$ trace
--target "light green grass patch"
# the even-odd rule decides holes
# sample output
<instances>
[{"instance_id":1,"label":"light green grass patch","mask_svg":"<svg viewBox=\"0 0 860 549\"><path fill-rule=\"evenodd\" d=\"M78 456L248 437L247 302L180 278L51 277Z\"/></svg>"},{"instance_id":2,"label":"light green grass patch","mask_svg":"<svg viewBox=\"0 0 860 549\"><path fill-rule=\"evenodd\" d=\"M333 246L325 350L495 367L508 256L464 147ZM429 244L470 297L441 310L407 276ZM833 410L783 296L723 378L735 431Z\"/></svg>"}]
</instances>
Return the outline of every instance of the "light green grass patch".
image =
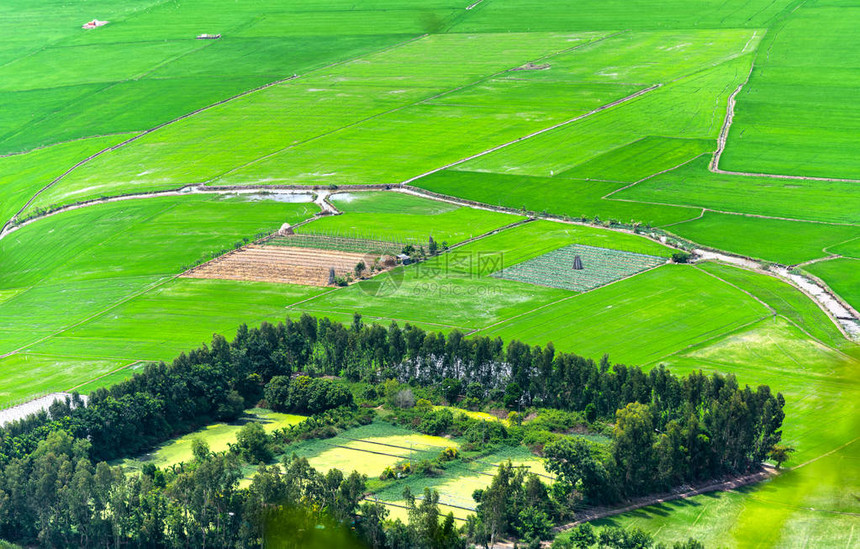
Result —
<instances>
[{"instance_id":1,"label":"light green grass patch","mask_svg":"<svg viewBox=\"0 0 860 549\"><path fill-rule=\"evenodd\" d=\"M440 477L426 477L415 475L373 494L381 501L396 504L387 506L393 518L405 516L406 512L398 507L405 505L402 495L404 486L408 486L414 495L421 496L425 487L435 490L439 493L440 510L444 515L451 511L458 520L464 520L473 513L476 503L472 497L475 490L486 488L491 482L499 465L510 460L514 466L521 467L540 476L542 481L550 483L544 464L544 460L533 454L523 446L502 448L472 462L454 462L448 465Z\"/></svg>"},{"instance_id":2,"label":"light green grass patch","mask_svg":"<svg viewBox=\"0 0 860 549\"><path fill-rule=\"evenodd\" d=\"M275 430L300 423L305 420L306 416L279 413L264 409L255 408L246 410L244 415L235 423L217 423L203 428L168 442L148 453L135 459L123 460L122 465L131 469L135 469L146 463L151 463L161 468L193 460L192 444L195 439L201 440L207 444L211 452L220 452L228 450L228 444L235 444L237 435L243 425L249 422L256 422L261 424L266 432L270 433Z\"/></svg>"},{"instance_id":3,"label":"light green grass patch","mask_svg":"<svg viewBox=\"0 0 860 549\"><path fill-rule=\"evenodd\" d=\"M286 306L323 293L328 289L295 285L181 278L174 280L115 308L109 312L53 338L36 347L44 352L72 352L91 357L110 356L126 357L132 360L170 360L180 352L209 342L213 334L217 333L232 338L240 324L257 325L263 321L276 322L283 321L288 313Z\"/></svg>"},{"instance_id":4,"label":"light green grass patch","mask_svg":"<svg viewBox=\"0 0 860 549\"><path fill-rule=\"evenodd\" d=\"M860 310L860 260L851 258L840 258L814 263L802 268L824 281L829 287L852 306L856 310Z\"/></svg>"},{"instance_id":5,"label":"light green grass patch","mask_svg":"<svg viewBox=\"0 0 860 549\"><path fill-rule=\"evenodd\" d=\"M287 455L294 453L301 457L307 457L311 466L324 473L333 468L341 469L346 475L353 470L372 477L380 475L385 468L404 461L415 461L435 458L446 448L460 446L457 442L447 438L425 435L392 425L376 422L370 425L347 430L334 438L307 441L292 445L286 449Z\"/></svg>"}]
</instances>

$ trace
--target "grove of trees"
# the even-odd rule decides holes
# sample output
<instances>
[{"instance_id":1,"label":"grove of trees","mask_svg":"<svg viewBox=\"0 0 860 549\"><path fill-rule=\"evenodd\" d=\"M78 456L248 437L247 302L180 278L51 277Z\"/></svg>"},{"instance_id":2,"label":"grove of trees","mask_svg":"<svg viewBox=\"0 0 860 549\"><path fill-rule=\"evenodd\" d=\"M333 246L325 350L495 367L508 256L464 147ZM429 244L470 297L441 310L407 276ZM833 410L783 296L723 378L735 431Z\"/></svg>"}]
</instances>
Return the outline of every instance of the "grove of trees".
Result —
<instances>
[{"instance_id":1,"label":"grove of trees","mask_svg":"<svg viewBox=\"0 0 860 549\"><path fill-rule=\"evenodd\" d=\"M410 508L415 519L393 534L372 524L384 512L368 506L357 512L365 482L360 476L316 473L301 459L262 470L249 489L239 489L240 464L271 460L267 436L259 426L243 429L233 451L216 455L197 447L194 467L169 472L147 469L140 475L127 475L105 461L139 454L166 440L212 422L233 420L261 401L277 410L313 414L308 420L278 435L285 444L295 437L326 436L346 421L371 421L364 414L337 411L355 409L354 396L344 384L361 381L372 386L398 385L391 399L406 402L410 387L432 387L449 402L464 405L492 401L516 411L534 406L582 414L588 420L613 424L608 449L571 436L548 440L542 451L557 481L550 486L502 467L492 485L475 497L480 511L470 533L475 541L503 534L542 536L555 517L584 504L608 503L685 483L749 471L780 447L784 399L766 386L741 388L733 376L697 372L679 378L660 366L650 371L555 351L552 344L542 347L481 337L467 338L460 333L428 333L417 327L366 325L356 314L350 327L303 314L299 320L252 328L242 325L231 343L216 334L210 344L180 355L170 364L153 364L127 381L94 392L85 406L78 397L0 429L0 539L53 546L260 546L268 515L310 505L314 511L290 511L295 520L350 522L358 514L362 540L384 539L377 547L399 547L398 536L417 546L459 547L462 537L452 535L446 518L428 519L427 497ZM507 437L504 429L485 422L464 424L466 440L478 445ZM423 401L419 429L445 433L455 422Z\"/></svg>"}]
</instances>

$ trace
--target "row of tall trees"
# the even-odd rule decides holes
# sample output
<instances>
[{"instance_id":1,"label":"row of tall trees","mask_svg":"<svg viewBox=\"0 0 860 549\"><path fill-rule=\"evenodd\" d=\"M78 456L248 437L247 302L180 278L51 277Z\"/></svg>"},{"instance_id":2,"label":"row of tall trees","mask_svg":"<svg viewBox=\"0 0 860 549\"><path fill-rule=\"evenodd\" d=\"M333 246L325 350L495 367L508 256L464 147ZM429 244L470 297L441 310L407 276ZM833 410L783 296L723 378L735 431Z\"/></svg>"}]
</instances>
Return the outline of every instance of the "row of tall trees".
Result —
<instances>
[{"instance_id":1,"label":"row of tall trees","mask_svg":"<svg viewBox=\"0 0 860 549\"><path fill-rule=\"evenodd\" d=\"M615 423L610 455L578 441L560 440L544 449L560 481L553 488L555 501L571 506L580 501L604 502L690 481L743 471L757 466L780 440L784 400L764 385L754 389L739 386L733 376L694 374L679 378L660 366L647 373L639 369L555 351L551 344L541 347L480 337L468 339L456 330L447 336L413 327L365 325L358 314L350 327L304 315L297 321L240 328L232 343L217 334L210 344L180 355L170 364L151 365L127 381L94 392L85 406L77 397L0 429L0 535L19 541L45 540L52 545L87 544L107 528L117 543L128 543L133 531L151 532L151 536L172 535L170 543L210 543L202 538L190 542L193 498L202 498L200 536L223 537L247 511L236 511L228 485L237 468L227 457L214 460L221 465L198 467L216 487L210 492L196 492L191 480L176 478L161 488L157 478L131 480L99 462L140 453L158 443L208 423L238 418L244 409L266 398L278 409L315 413L353 404L351 393L318 375L336 375L355 381L379 382L394 378L401 383L439 387L448 400L498 401L514 408L537 405L571 411ZM91 483L98 476L111 487L99 494L67 487ZM103 516L124 512L109 527L104 524ZM260 533L249 533L243 539L253 546ZM122 492L123 502L109 500Z\"/></svg>"}]
</instances>

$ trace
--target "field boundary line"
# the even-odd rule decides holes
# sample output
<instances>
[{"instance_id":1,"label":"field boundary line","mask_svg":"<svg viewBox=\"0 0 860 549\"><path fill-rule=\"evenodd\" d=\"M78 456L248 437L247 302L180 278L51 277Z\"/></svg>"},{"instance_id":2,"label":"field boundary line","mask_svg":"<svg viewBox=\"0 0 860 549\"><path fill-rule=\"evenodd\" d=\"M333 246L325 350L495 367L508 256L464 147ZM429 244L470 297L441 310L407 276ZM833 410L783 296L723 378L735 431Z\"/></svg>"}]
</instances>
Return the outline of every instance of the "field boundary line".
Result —
<instances>
[{"instance_id":1,"label":"field boundary line","mask_svg":"<svg viewBox=\"0 0 860 549\"><path fill-rule=\"evenodd\" d=\"M772 316L777 316L777 310L750 292L714 274L702 269L697 265L692 265L695 269L724 283L744 293L759 303L772 313Z\"/></svg>"},{"instance_id":2,"label":"field boundary line","mask_svg":"<svg viewBox=\"0 0 860 549\"><path fill-rule=\"evenodd\" d=\"M860 237L855 237L838 243L830 244L822 248L822 253L832 254L832 252L829 252L828 249L834 247L849 243L854 241L860 239ZM857 258L852 258L853 259L859 259ZM837 253L833 255L838 255ZM839 257L844 257L843 255Z\"/></svg>"},{"instance_id":3,"label":"field boundary line","mask_svg":"<svg viewBox=\"0 0 860 549\"><path fill-rule=\"evenodd\" d=\"M658 83L607 104L598 107L586 113L542 129L475 154L413 177L403 181L398 185L405 186L425 177L492 153L510 146L535 137L594 115L616 106L633 100L639 97L663 86L663 83Z\"/></svg>"},{"instance_id":4,"label":"field boundary line","mask_svg":"<svg viewBox=\"0 0 860 549\"><path fill-rule=\"evenodd\" d=\"M796 470L811 464L819 460L829 456L851 445L860 440L860 437L855 437L855 438L825 453L821 455L811 459L801 464L791 468L790 470Z\"/></svg>"},{"instance_id":5,"label":"field boundary line","mask_svg":"<svg viewBox=\"0 0 860 549\"><path fill-rule=\"evenodd\" d=\"M802 223L809 223L835 226L860 227L859 223L824 221L804 219L748 213L730 211L686 204L680 204L665 202L658 202L618 198L611 198L612 201L631 203L694 209L700 209L720 214L765 219ZM666 227L691 221L693 220L686 220L663 225L660 227Z\"/></svg>"},{"instance_id":6,"label":"field boundary line","mask_svg":"<svg viewBox=\"0 0 860 549\"><path fill-rule=\"evenodd\" d=\"M675 170L688 164L705 155L712 154L708 152L703 152L695 156L676 165L649 175L634 182L614 190L599 198L613 201L619 199L611 199L610 197L615 194L623 191L639 184L653 178ZM620 149L646 139L644 137L634 141L629 144L618 147L615 149Z\"/></svg>"},{"instance_id":7,"label":"field boundary line","mask_svg":"<svg viewBox=\"0 0 860 549\"><path fill-rule=\"evenodd\" d=\"M840 317L828 308L816 295L812 294L791 278L791 274L786 268L784 274L762 267L761 261L755 259L723 252L704 247L694 250L698 253L709 253L714 257L704 258L712 261L775 278L791 286L803 294L820 308L847 340L854 341L853 337L848 334L840 321ZM850 307L846 307L842 300L825 284L804 271L804 275L811 280L811 284L817 286L846 310L849 314L854 316L852 320L857 321L860 315Z\"/></svg>"},{"instance_id":8,"label":"field boundary line","mask_svg":"<svg viewBox=\"0 0 860 549\"><path fill-rule=\"evenodd\" d=\"M748 328L775 316L773 315L765 315L741 325L732 328L726 331L717 333L697 342L689 344L668 354L662 356L656 359L643 364L644 365L652 365L659 364L667 358L686 352L705 345L717 339L730 336L744 331Z\"/></svg>"}]
</instances>

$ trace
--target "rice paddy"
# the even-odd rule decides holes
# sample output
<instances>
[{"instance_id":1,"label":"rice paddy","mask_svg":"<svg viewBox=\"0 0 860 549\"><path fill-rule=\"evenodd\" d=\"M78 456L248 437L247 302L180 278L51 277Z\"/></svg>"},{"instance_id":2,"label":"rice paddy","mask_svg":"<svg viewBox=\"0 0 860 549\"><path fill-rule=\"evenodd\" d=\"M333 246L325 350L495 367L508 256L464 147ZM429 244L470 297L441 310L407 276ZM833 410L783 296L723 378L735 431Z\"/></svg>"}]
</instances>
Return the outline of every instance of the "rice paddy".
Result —
<instances>
[{"instance_id":1,"label":"rice paddy","mask_svg":"<svg viewBox=\"0 0 860 549\"><path fill-rule=\"evenodd\" d=\"M58 389L88 392L126 378L149 361L166 360L221 333L231 338L240 323L275 322L307 312L347 323L359 311L366 322L416 324L426 329L498 336L632 364L735 373L742 384L767 383L787 396L785 440L797 448L790 471L762 485L655 506L595 523L640 527L668 544L694 535L712 547L852 546L856 541L858 348L808 296L772 276L715 263L659 266L676 250L641 236L600 228L610 220L640 227L658 227L701 246L800 268L825 282L844 302L860 309L860 225L856 45L860 8L831 0L632 3L611 1L484 0L467 11L468 0L401 0L235 3L210 0L43 2L7 1L0 8L5 31L0 58L0 225L30 203L19 218L34 221L0 238L0 406ZM178 190L189 185L292 185L327 189L341 215L320 217L271 242L363 253L368 246L395 252L407 245L464 244L448 252L341 289L281 283L176 278L191 266L318 213L317 206L194 192L90 205L40 218L55 207L131 193ZM396 461L429 456L453 442L375 423L331 440L300 444L316 468L357 468L373 477ZM541 461L523 449L507 449L445 471L441 478L406 478L416 494L428 485L440 491L443 510L462 520L472 511L471 491L486 485L497 462L507 458L540 470ZM648 261L581 284L570 280L572 253L590 267L595 249L617 258L648 257ZM345 185L397 186L404 181L417 188L516 211L518 215L464 207L393 191L343 191ZM164 465L188 459L191 434L159 449L152 458ZM213 425L198 434L223 450L239 425ZM717 172L710 169L733 93L736 102ZM270 430L302 418L251 410ZM478 237L545 213L595 226L537 220ZM403 503L400 484L376 495L389 503ZM85 32L80 25L95 16L111 23ZM194 40L199 33L221 33L220 40Z\"/></svg>"}]
</instances>

